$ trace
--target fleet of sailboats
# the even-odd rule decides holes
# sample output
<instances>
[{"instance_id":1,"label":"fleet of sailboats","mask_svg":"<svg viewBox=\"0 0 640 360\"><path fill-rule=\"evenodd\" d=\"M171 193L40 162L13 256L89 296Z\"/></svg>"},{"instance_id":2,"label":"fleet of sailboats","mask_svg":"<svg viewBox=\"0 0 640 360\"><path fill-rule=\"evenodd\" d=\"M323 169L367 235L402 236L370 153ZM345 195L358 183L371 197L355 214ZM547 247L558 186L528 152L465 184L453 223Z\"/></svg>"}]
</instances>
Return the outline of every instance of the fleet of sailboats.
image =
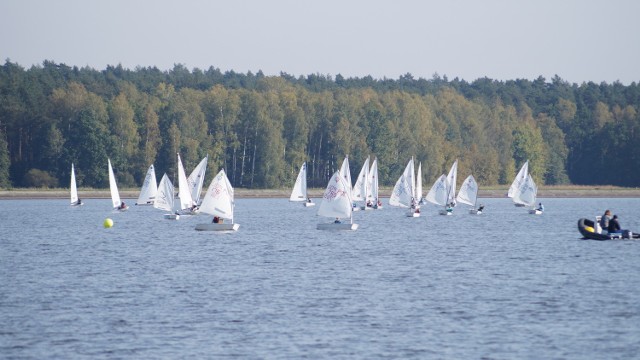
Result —
<instances>
[{"instance_id":1,"label":"fleet of sailboats","mask_svg":"<svg viewBox=\"0 0 640 360\"><path fill-rule=\"evenodd\" d=\"M345 156L341 168L332 175L323 194L323 199L318 208L317 215L335 220L328 223L318 223L317 228L321 230L357 230L358 224L353 224L353 212L358 208L354 206L355 201L364 201L363 210L382 208L379 196L378 175L378 159L366 158L354 186L352 188L348 156ZM180 211L191 210L197 206L204 181L208 157L203 158L187 179L179 153L177 156L179 190L176 198L174 186L165 172L157 186L154 165L149 166L136 205L149 205L167 212L164 217L168 219L180 219ZM200 205L200 212L214 217L212 223L197 224L196 230L205 231L236 231L240 225L234 222L234 190L223 169L214 177ZM447 175L443 174L436 180L424 199L429 202L445 208L438 213L448 216L456 204L470 205L469 214L482 214L483 206L478 206L478 195L479 187L473 175L469 175L462 183L456 195L456 187L458 160L455 160ZM402 174L396 182L389 199L389 205L408 209L407 217L420 217L420 202L422 198L422 164L416 171L413 156L407 164ZM509 189L508 194L517 206L529 207L529 214L542 214L542 207L535 208L537 196L537 186L528 170L528 160L522 166ZM304 203L306 207L315 205L308 196L307 181L307 165L305 161L301 166L290 196L290 201ZM111 161L108 159L109 184L113 208L120 211L128 210L128 206L120 198ZM71 163L70 204L74 206L84 204L78 197L74 163Z\"/></svg>"}]
</instances>

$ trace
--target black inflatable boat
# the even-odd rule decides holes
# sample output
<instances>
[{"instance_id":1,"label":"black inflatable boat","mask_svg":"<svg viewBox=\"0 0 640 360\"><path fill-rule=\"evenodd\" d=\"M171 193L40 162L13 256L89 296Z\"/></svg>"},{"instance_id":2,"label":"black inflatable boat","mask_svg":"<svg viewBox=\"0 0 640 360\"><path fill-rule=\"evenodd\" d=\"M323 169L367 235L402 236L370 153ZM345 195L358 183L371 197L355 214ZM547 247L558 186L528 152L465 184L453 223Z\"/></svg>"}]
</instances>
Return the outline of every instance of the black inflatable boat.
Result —
<instances>
[{"instance_id":1,"label":"black inflatable boat","mask_svg":"<svg viewBox=\"0 0 640 360\"><path fill-rule=\"evenodd\" d=\"M640 234L636 233L626 230L621 233L614 233L610 234L604 233L599 233L595 231L596 227L594 221L586 218L582 218L578 220L578 229L584 239L601 240L624 239L640 239Z\"/></svg>"}]
</instances>

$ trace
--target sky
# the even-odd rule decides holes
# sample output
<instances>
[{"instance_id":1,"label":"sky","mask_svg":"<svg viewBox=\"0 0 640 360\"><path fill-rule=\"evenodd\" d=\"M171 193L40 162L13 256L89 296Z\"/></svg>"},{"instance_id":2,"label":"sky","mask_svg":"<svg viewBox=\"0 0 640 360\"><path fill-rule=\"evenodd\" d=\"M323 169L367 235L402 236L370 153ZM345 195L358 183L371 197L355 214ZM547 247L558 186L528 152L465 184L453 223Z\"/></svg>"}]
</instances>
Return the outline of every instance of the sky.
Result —
<instances>
[{"instance_id":1,"label":"sky","mask_svg":"<svg viewBox=\"0 0 640 360\"><path fill-rule=\"evenodd\" d=\"M408 72L415 78L431 79L435 74L470 81L486 77L497 80L535 79L542 75L548 81L556 75L569 83L600 82L629 84L640 81L640 1L632 0L388 0L226 0L1 0L0 5L0 58L28 68L47 60L72 66L89 67L100 70L120 64L125 68L154 67L167 71L177 65L205 70L212 66L224 72L232 70L241 73L262 71L266 75L278 75L282 72L295 76L314 74L397 79Z\"/></svg>"}]
</instances>

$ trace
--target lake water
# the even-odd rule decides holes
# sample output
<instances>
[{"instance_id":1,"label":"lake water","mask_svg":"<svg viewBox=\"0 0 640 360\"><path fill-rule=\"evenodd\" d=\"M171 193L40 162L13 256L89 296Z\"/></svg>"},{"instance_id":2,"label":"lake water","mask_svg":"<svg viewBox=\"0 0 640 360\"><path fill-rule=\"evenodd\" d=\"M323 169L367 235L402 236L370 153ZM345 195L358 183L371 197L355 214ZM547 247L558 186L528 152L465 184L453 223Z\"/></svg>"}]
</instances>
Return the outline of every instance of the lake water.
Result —
<instances>
[{"instance_id":1,"label":"lake water","mask_svg":"<svg viewBox=\"0 0 640 360\"><path fill-rule=\"evenodd\" d=\"M454 216L439 216L435 206L424 206L421 218L405 218L404 210L386 206L383 210L354 213L359 229L353 233L316 231L317 208L305 208L282 199L238 199L235 220L242 225L237 233L227 234L194 231L195 223L211 221L203 215L172 221L162 219L162 212L149 207L133 207L126 213L112 213L109 200L87 198L85 207L71 208L66 200L0 200L0 358L270 358L352 358L375 359L399 358L490 359L630 359L640 355L640 242L631 240L600 241L580 240L576 225L578 218L599 216L607 207L620 216L622 227L640 231L640 199L542 199L547 212L540 216L529 215L506 199L481 199L486 206L483 216L469 215L459 206ZM111 229L101 227L107 216L115 221Z\"/></svg>"}]
</instances>

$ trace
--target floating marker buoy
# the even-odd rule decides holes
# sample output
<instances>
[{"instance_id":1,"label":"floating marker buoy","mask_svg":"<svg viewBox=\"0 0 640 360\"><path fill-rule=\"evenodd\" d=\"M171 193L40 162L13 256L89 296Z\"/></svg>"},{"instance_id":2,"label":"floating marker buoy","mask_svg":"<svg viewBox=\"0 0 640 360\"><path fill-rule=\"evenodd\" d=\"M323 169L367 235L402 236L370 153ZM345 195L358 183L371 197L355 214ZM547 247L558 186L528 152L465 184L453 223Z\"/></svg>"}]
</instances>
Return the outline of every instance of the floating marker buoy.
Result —
<instances>
[{"instance_id":1,"label":"floating marker buoy","mask_svg":"<svg viewBox=\"0 0 640 360\"><path fill-rule=\"evenodd\" d=\"M113 220L109 218L107 218L105 219L103 224L104 228L111 228L113 225Z\"/></svg>"}]
</instances>

